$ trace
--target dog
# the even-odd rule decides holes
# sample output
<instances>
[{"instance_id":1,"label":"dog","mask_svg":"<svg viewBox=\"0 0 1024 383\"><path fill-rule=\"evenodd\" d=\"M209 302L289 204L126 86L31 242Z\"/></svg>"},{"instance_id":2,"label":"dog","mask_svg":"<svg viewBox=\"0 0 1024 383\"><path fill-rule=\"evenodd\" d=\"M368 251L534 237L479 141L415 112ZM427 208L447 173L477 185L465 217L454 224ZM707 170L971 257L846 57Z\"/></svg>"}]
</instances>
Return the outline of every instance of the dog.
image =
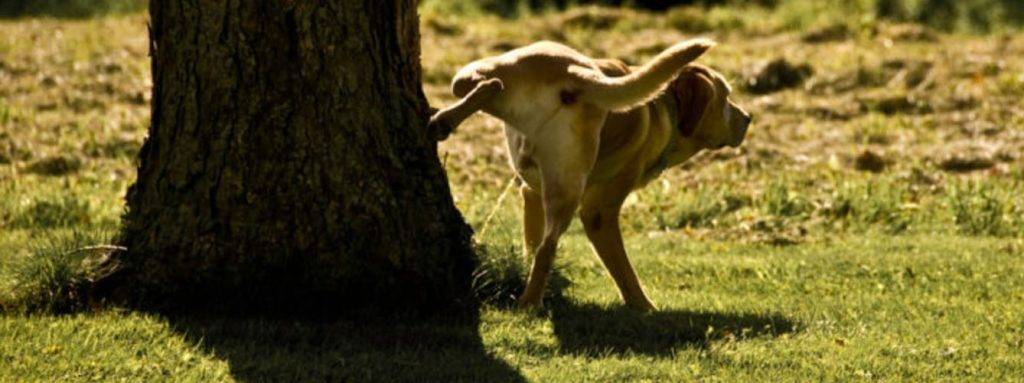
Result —
<instances>
[{"instance_id":1,"label":"dog","mask_svg":"<svg viewBox=\"0 0 1024 383\"><path fill-rule=\"evenodd\" d=\"M519 181L523 199L524 253L534 256L525 289L516 302L522 307L542 306L543 292L549 276L558 243L577 211L591 244L615 282L626 305L644 311L657 309L646 295L624 249L619 222L620 209L629 194L657 177L663 170L682 163L702 150L740 146L753 117L728 98L732 89L723 76L707 67L691 63L715 44L707 39L694 39L671 46L643 66L631 68L616 59L593 59L567 46L552 42L540 42L470 63L458 71L452 82L452 92L460 98L476 92L485 82L492 91L489 97L476 103L480 109L504 122L511 166Z\"/></svg>"}]
</instances>

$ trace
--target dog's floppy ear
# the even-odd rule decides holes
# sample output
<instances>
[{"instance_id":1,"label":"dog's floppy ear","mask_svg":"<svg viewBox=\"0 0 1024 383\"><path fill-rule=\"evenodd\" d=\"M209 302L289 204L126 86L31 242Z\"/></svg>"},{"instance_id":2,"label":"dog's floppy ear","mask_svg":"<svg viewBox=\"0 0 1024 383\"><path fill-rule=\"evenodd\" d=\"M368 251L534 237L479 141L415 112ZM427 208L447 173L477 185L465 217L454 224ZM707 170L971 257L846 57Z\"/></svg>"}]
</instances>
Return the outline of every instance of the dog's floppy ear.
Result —
<instances>
[{"instance_id":1,"label":"dog's floppy ear","mask_svg":"<svg viewBox=\"0 0 1024 383\"><path fill-rule=\"evenodd\" d=\"M715 95L714 85L709 77L698 70L687 68L680 75L672 86L671 92L673 92L679 111L679 119L677 127L684 137L692 137Z\"/></svg>"}]
</instances>

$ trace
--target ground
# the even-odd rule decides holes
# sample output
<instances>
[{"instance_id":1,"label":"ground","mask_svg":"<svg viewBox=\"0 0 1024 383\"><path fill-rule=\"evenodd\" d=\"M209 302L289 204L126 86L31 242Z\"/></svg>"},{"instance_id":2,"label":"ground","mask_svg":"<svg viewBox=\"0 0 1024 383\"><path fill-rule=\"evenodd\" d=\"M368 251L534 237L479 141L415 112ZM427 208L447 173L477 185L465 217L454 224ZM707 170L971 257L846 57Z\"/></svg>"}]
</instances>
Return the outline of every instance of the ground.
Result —
<instances>
[{"instance_id":1,"label":"ground","mask_svg":"<svg viewBox=\"0 0 1024 383\"><path fill-rule=\"evenodd\" d=\"M663 15L594 7L513 19L423 11L424 88L433 105L450 104L446 81L465 62L541 39L562 41L596 57L615 57L637 64L683 38L706 34L720 43L700 61L723 72L735 86L737 102L757 116L743 147L705 154L667 173L631 198L624 212L626 247L659 312L643 315L623 309L614 286L575 223L558 250L557 277L544 310L525 312L508 308L502 295L469 317L428 319L413 325L259 318L194 318L90 308L68 315L21 313L53 301L22 296L27 290L52 297L70 294L57 287L86 255L65 250L108 241L119 225L125 189L135 177L135 157L147 130L150 85L144 15L133 13L80 20L37 18L0 20L0 303L0 381L221 381L225 380L564 381L805 381L809 380L1012 381L1024 377L1024 157L1024 36L1018 33L945 34L914 24L896 24L857 17L826 19L804 24L765 10L678 8ZM510 178L499 121L482 115L471 118L440 149L458 206L477 230L477 239L494 257L520 258L519 195L506 187Z\"/></svg>"}]
</instances>

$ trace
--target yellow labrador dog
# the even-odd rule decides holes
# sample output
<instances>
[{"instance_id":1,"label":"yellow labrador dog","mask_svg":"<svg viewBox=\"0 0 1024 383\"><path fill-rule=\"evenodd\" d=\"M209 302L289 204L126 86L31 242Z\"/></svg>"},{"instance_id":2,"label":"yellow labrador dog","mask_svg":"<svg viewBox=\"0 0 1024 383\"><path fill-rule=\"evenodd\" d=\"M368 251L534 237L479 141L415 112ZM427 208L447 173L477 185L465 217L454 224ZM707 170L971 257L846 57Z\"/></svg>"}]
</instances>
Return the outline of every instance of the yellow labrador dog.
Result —
<instances>
[{"instance_id":1,"label":"yellow labrador dog","mask_svg":"<svg viewBox=\"0 0 1024 383\"><path fill-rule=\"evenodd\" d=\"M521 306L540 306L559 239L579 208L584 229L596 252L615 281L626 304L642 311L656 308L646 296L626 255L619 226L619 213L626 196L658 176L664 169L684 162L702 149L741 145L752 117L728 99L731 89L721 75L705 67L690 63L714 45L711 41L700 39L682 42L665 50L644 66L631 69L618 60L595 60L559 43L541 42L471 63L459 71L451 84L455 95L469 99L476 94L487 94L486 98L476 97L471 104L504 121L512 167L520 180L524 206L525 249L535 257L526 287L518 301Z\"/></svg>"}]
</instances>

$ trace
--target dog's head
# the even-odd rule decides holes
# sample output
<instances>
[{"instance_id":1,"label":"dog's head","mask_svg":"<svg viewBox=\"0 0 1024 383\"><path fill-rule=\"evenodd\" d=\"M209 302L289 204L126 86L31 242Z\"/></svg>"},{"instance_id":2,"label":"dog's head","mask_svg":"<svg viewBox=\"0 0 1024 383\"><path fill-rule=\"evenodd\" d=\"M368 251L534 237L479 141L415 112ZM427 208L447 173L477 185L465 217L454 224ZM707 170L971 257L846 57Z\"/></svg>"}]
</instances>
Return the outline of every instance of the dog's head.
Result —
<instances>
[{"instance_id":1,"label":"dog's head","mask_svg":"<svg viewBox=\"0 0 1024 383\"><path fill-rule=\"evenodd\" d=\"M670 86L669 91L676 101L679 115L679 129L684 139L695 141L702 148L718 149L726 146L737 147L742 143L752 119L751 115L733 102L729 97L732 89L721 74L704 66L692 64L687 66Z\"/></svg>"}]
</instances>

